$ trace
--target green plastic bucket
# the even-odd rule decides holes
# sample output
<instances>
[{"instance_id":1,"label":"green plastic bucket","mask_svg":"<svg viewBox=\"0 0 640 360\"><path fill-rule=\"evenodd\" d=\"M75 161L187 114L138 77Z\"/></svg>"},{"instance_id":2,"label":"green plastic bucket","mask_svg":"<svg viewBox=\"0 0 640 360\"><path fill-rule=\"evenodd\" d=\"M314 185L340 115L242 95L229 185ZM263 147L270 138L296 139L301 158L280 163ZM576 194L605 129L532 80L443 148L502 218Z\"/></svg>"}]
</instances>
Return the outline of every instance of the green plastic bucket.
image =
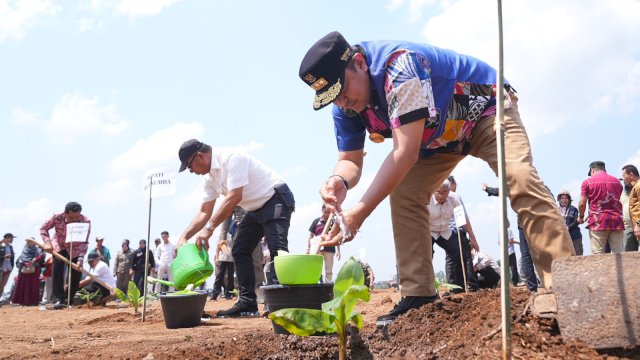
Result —
<instances>
[{"instance_id":1,"label":"green plastic bucket","mask_svg":"<svg viewBox=\"0 0 640 360\"><path fill-rule=\"evenodd\" d=\"M287 285L306 285L317 284L322 273L323 261L324 259L322 255L303 254L305 255L279 255L274 258L274 265L277 277L280 284Z\"/></svg>"},{"instance_id":2,"label":"green plastic bucket","mask_svg":"<svg viewBox=\"0 0 640 360\"><path fill-rule=\"evenodd\" d=\"M179 248L176 257L170 265L173 275L173 281L176 289L181 290L190 284L197 286L205 282L208 277L212 275L214 270L213 266L209 260L209 256L206 250L199 250L195 244L188 244Z\"/></svg>"}]
</instances>

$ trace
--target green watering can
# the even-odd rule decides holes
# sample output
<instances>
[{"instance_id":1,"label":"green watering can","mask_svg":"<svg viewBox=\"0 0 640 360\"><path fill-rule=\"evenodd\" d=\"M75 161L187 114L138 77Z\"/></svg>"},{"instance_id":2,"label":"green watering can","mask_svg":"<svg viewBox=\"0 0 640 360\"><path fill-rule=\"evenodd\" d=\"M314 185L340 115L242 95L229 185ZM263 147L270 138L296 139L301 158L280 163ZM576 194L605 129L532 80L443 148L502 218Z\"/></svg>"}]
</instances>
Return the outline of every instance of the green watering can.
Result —
<instances>
[{"instance_id":1,"label":"green watering can","mask_svg":"<svg viewBox=\"0 0 640 360\"><path fill-rule=\"evenodd\" d=\"M208 252L204 249L200 251L195 244L188 244L178 248L177 256L170 265L173 275L173 286L178 290L184 289L191 283L195 288L205 282L207 278L213 274L214 268L212 264L209 260Z\"/></svg>"}]
</instances>

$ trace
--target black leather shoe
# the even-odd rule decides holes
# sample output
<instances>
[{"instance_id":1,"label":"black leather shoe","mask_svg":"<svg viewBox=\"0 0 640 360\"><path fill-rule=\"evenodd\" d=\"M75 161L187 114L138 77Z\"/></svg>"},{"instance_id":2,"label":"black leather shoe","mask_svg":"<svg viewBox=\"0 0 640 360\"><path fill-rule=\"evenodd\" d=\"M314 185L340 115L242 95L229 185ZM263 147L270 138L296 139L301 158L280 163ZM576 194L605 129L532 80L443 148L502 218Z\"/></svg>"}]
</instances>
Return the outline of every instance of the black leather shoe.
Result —
<instances>
[{"instance_id":1,"label":"black leather shoe","mask_svg":"<svg viewBox=\"0 0 640 360\"><path fill-rule=\"evenodd\" d=\"M238 317L249 316L247 317L259 316L257 304L256 303L250 304L238 301L230 309L218 311L217 317Z\"/></svg>"},{"instance_id":2,"label":"black leather shoe","mask_svg":"<svg viewBox=\"0 0 640 360\"><path fill-rule=\"evenodd\" d=\"M61 301L57 301L53 304L52 308L55 310L57 310L64 309L66 306L66 300L65 302Z\"/></svg>"},{"instance_id":3,"label":"black leather shoe","mask_svg":"<svg viewBox=\"0 0 640 360\"><path fill-rule=\"evenodd\" d=\"M436 295L429 297L406 296L402 298L398 304L387 314L380 317L376 320L376 325L379 327L383 327L390 324L392 322L399 316L407 312L411 309L416 309L422 306L427 304L432 303L439 299L438 293Z\"/></svg>"}]
</instances>

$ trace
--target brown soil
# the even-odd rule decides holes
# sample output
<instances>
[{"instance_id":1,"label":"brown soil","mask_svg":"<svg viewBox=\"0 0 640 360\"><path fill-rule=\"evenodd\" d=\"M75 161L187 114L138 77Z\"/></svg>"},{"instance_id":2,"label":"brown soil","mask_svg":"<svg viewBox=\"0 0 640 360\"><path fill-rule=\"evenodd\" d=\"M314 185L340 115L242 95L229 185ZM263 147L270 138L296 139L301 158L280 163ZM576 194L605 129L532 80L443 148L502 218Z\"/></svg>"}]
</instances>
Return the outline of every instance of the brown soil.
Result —
<instances>
[{"instance_id":1,"label":"brown soil","mask_svg":"<svg viewBox=\"0 0 640 360\"><path fill-rule=\"evenodd\" d=\"M187 359L337 359L337 338L332 336L304 338L274 334L269 320L264 318L212 319L195 328L170 330L165 328L160 304L156 302L149 305L145 323L132 313L134 309L110 303L108 307L76 308L69 310L41 311L36 307L17 307L6 305L0 309L0 359L56 358ZM375 290L370 302L359 306L365 325L360 333L353 332L349 341L349 356L353 359L498 359L502 357L501 331L494 331L500 324L500 297L498 291L483 291L466 295L456 295L409 312L384 330L375 329L375 318L389 311L401 295L391 290ZM529 314L522 315L529 298L527 291L522 288L512 288L512 326L512 353L514 359L640 359L640 348L611 350L598 352L579 342L563 343L555 321L536 318ZM209 313L232 306L232 301L207 302L205 310Z\"/></svg>"}]
</instances>

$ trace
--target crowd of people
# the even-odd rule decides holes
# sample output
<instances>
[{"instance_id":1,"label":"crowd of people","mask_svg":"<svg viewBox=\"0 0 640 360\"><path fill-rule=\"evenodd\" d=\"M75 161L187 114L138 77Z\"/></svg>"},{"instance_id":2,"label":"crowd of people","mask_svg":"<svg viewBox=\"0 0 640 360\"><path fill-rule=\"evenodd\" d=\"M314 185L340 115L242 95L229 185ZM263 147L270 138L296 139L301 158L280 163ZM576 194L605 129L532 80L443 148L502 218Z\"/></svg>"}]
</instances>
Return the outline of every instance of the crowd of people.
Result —
<instances>
[{"instance_id":1,"label":"crowd of people","mask_svg":"<svg viewBox=\"0 0 640 360\"><path fill-rule=\"evenodd\" d=\"M302 60L299 70L300 79L315 92L313 107L317 111L331 104L339 157L333 170L321 185L322 213L309 227L308 252L323 254L325 265L323 282L333 281L333 261L340 258L340 246L354 239L365 220L383 200L389 196L401 300L389 313L378 318L378 325L385 326L407 311L438 300L433 269L433 244L445 250L447 281L469 291L496 286L500 279L496 262L479 248L468 214L464 211L465 223L458 227L454 209L464 205L451 172L467 155L483 159L497 175L498 163L495 123L498 104L504 106L504 148L507 197L518 217L519 239L509 234L511 283L519 284L514 245L519 244L525 283L533 293L541 286L552 290L551 261L583 253L579 224L588 224L591 253L637 251L640 234L640 188L637 168L629 164L622 169L622 181L608 174L602 161L591 162L588 177L582 184L577 208L573 206L570 192L560 191L555 198L539 177L533 162L529 140L518 109L520 98L511 83L496 85L496 70L478 59L426 44L397 41L367 41L352 46L339 32L331 32L312 45ZM218 312L219 317L254 315L258 312L258 285L277 283L273 262L279 251L289 250L288 233L296 201L285 180L268 166L238 149L215 147L196 139L189 139L178 148L179 168L204 177L202 201L174 247L164 232L146 268L144 260L151 251L143 238L135 251L131 251L128 240L123 241L111 275L121 290L131 277L141 290L145 277L155 271L157 276L172 279L169 265L179 248L193 238L198 247L209 249L209 241L216 228L222 227L215 249L216 274L212 299L238 297L232 307ZM73 295L80 285L90 286L91 282L81 282L80 268L88 251L88 240L71 246L65 242L67 223L91 223L74 201L41 226L45 253L55 252L72 264L69 286ZM360 200L348 209L342 206L348 192L361 181L366 138L377 144L391 138L394 145ZM64 289L65 261L54 257L52 264L52 300L56 307L67 300ZM88 260L95 274L106 274L99 261L109 264L110 254L99 236ZM2 274L10 272L13 265L12 236L4 238ZM41 264L44 257L36 250L24 257L20 264ZM498 195L498 189L482 186L489 195ZM332 214L338 219L322 234Z\"/></svg>"}]
</instances>

